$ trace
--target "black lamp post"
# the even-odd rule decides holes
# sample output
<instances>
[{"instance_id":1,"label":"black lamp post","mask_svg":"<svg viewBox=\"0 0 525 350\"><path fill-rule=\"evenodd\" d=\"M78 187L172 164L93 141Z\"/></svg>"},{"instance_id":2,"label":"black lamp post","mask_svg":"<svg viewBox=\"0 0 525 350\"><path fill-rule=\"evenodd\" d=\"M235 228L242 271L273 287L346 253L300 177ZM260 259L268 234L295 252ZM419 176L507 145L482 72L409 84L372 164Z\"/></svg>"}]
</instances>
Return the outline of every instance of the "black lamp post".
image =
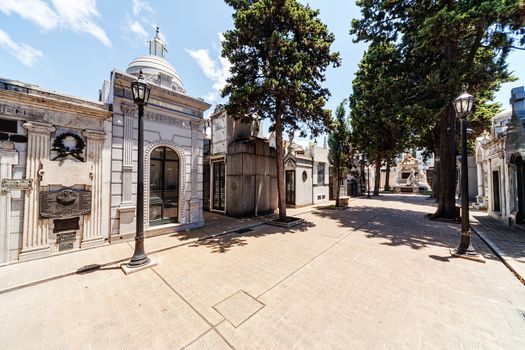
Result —
<instances>
[{"instance_id":1,"label":"black lamp post","mask_svg":"<svg viewBox=\"0 0 525 350\"><path fill-rule=\"evenodd\" d=\"M471 244L471 235L469 227L469 199L468 180L467 147L467 117L471 113L474 102L474 97L466 92L464 87L461 95L455 99L454 106L457 117L461 117L461 234L460 243L454 252L455 255L464 256L473 256L478 255L477 253Z\"/></svg>"},{"instance_id":2,"label":"black lamp post","mask_svg":"<svg viewBox=\"0 0 525 350\"><path fill-rule=\"evenodd\" d=\"M138 108L138 161L136 207L136 225L135 248L133 256L127 266L131 268L139 267L147 264L150 262L150 258L146 255L144 247L144 163L143 159L144 153L143 119L144 107L148 101L150 93L150 86L146 82L140 70L137 80L131 83L131 87L134 101Z\"/></svg>"}]
</instances>

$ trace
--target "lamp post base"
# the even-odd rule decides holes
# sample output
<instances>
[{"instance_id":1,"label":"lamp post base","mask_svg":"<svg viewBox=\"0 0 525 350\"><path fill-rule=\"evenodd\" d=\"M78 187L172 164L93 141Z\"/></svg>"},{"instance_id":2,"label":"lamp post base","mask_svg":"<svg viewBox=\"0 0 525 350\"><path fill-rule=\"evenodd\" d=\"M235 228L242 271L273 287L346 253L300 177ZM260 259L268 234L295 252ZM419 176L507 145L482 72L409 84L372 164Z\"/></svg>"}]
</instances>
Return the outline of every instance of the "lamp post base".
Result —
<instances>
[{"instance_id":1,"label":"lamp post base","mask_svg":"<svg viewBox=\"0 0 525 350\"><path fill-rule=\"evenodd\" d=\"M466 259L483 263L485 263L485 259L482 254L477 253L470 245L471 250L461 251L463 250L454 249L450 249L450 255L456 257Z\"/></svg>"},{"instance_id":2,"label":"lamp post base","mask_svg":"<svg viewBox=\"0 0 525 350\"><path fill-rule=\"evenodd\" d=\"M159 264L154 259L148 258L148 262L144 264L140 265L131 265L131 261L130 263L121 264L121 268L123 272L127 275L136 272L149 268L153 267Z\"/></svg>"}]
</instances>

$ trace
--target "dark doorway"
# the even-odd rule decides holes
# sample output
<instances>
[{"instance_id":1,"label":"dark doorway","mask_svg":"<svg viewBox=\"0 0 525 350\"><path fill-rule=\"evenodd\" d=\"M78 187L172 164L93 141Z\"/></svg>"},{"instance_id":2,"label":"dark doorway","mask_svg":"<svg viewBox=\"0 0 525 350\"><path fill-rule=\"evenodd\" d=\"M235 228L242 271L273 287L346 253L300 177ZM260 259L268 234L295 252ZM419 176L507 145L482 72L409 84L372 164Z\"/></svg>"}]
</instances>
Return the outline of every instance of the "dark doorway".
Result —
<instances>
[{"instance_id":1,"label":"dark doorway","mask_svg":"<svg viewBox=\"0 0 525 350\"><path fill-rule=\"evenodd\" d=\"M150 226L159 225L169 223L174 223L178 221L179 181L179 158L175 151L167 147L158 147L153 150L150 157L150 187L149 210L149 222Z\"/></svg>"},{"instance_id":2,"label":"dark doorway","mask_svg":"<svg viewBox=\"0 0 525 350\"><path fill-rule=\"evenodd\" d=\"M518 156L514 163L517 169L516 175L518 203L518 210L516 214L516 222L520 224L525 224L525 163L522 157Z\"/></svg>"},{"instance_id":3,"label":"dark doorway","mask_svg":"<svg viewBox=\"0 0 525 350\"><path fill-rule=\"evenodd\" d=\"M493 211L498 212L502 211L501 210L500 199L500 190L499 175L499 171L493 171L492 173L492 177L493 183L492 181L493 187Z\"/></svg>"},{"instance_id":4,"label":"dark doorway","mask_svg":"<svg viewBox=\"0 0 525 350\"><path fill-rule=\"evenodd\" d=\"M225 211L225 161L216 161L212 163L213 171L213 192L212 209L221 211Z\"/></svg>"},{"instance_id":5,"label":"dark doorway","mask_svg":"<svg viewBox=\"0 0 525 350\"><path fill-rule=\"evenodd\" d=\"M286 204L289 205L295 205L295 170L287 170L285 174L286 174Z\"/></svg>"}]
</instances>

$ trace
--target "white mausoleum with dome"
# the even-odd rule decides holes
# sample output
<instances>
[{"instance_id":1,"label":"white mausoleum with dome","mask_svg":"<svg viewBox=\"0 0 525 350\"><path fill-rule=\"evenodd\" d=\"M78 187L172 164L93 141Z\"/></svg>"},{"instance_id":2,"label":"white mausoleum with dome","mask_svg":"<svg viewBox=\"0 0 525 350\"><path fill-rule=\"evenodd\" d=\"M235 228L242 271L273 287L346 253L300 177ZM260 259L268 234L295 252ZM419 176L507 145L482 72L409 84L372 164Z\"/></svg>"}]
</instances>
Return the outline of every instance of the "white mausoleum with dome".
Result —
<instances>
[{"instance_id":1,"label":"white mausoleum with dome","mask_svg":"<svg viewBox=\"0 0 525 350\"><path fill-rule=\"evenodd\" d=\"M135 233L135 218L137 167L138 156L144 157L145 185L144 208L146 237L154 235L202 226L204 224L202 212L203 140L204 119L202 113L211 106L201 99L193 98L186 94L181 77L165 57L167 51L165 43L160 40L158 29L155 38L149 42L149 55L140 56L131 62L124 73L116 69L111 73L110 81L105 82L100 97L113 108L112 126L111 203L111 234L112 240L131 238ZM152 87L149 101L144 111L144 155L137 155L137 145L138 111L133 101L130 85L137 77L140 71Z\"/></svg>"},{"instance_id":2,"label":"white mausoleum with dome","mask_svg":"<svg viewBox=\"0 0 525 350\"><path fill-rule=\"evenodd\" d=\"M14 80L0 78L0 265L52 255L131 239L135 234L135 220L137 169L137 157L144 157L145 173L145 235L149 236L202 226L203 170L203 112L211 106L202 100L187 96L181 77L165 57L167 50L158 33L149 43L149 54L137 58L130 63L125 72L116 69L111 72L110 80L104 82L98 101L92 101L67 95ZM144 154L137 154L138 112L131 93L131 84L141 71L151 86L150 100L144 111Z\"/></svg>"}]
</instances>

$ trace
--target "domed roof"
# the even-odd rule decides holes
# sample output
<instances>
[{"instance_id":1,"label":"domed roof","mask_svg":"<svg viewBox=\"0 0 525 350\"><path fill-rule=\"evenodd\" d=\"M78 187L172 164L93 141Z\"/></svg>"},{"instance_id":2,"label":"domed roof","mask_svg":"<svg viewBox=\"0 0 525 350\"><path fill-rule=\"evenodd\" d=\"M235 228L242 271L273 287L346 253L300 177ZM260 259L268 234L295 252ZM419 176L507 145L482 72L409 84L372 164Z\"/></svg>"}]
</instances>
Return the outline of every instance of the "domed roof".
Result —
<instances>
[{"instance_id":1,"label":"domed roof","mask_svg":"<svg viewBox=\"0 0 525 350\"><path fill-rule=\"evenodd\" d=\"M185 93L182 80L181 78L175 69L164 57L167 51L166 46L163 41L159 38L159 28L157 27L156 35L154 39L149 41L149 55L140 56L132 61L128 66L126 73L137 76L141 70L143 75L147 81L172 90Z\"/></svg>"}]
</instances>

